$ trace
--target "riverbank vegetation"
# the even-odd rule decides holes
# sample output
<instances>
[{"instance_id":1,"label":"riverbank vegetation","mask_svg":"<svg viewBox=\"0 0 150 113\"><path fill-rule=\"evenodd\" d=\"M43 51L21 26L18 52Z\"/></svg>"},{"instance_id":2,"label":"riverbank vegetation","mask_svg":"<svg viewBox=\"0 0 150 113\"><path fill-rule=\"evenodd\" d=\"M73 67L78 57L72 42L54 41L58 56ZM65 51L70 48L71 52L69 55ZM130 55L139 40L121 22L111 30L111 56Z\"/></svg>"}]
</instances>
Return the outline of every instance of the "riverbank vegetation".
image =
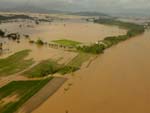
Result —
<instances>
[{"instance_id":1,"label":"riverbank vegetation","mask_svg":"<svg viewBox=\"0 0 150 113\"><path fill-rule=\"evenodd\" d=\"M74 72L80 69L83 63L84 63L90 59L93 55L91 54L80 52L81 53L77 53L79 54L69 62L69 63L59 70L59 73L63 75Z\"/></svg>"},{"instance_id":2,"label":"riverbank vegetation","mask_svg":"<svg viewBox=\"0 0 150 113\"><path fill-rule=\"evenodd\" d=\"M126 34L124 35L115 36L107 37L103 40L101 40L94 44L87 46L78 47L77 50L88 53L98 54L103 53L103 51L107 48L117 44L122 41L126 40L130 38L141 34L144 33L145 29L143 25L140 25L132 23L124 22L112 19L98 19L93 21L96 23L110 25L120 26L118 27L126 29L128 30Z\"/></svg>"},{"instance_id":3,"label":"riverbank vegetation","mask_svg":"<svg viewBox=\"0 0 150 113\"><path fill-rule=\"evenodd\" d=\"M13 113L17 111L23 104L35 94L51 80L52 80L52 76L51 78L49 78L42 80L38 80L22 81L14 81L1 88L0 89L0 101L1 99L0 108L0 113ZM14 100L10 101L9 100L9 98L12 98L15 97ZM8 99L7 101L8 101L7 103L5 100Z\"/></svg>"},{"instance_id":4,"label":"riverbank vegetation","mask_svg":"<svg viewBox=\"0 0 150 113\"><path fill-rule=\"evenodd\" d=\"M82 46L77 47L77 51L78 50L82 52L94 54L98 54L103 53L103 52L105 48L106 47L102 44L94 44L87 46L85 45L81 47Z\"/></svg>"}]
</instances>

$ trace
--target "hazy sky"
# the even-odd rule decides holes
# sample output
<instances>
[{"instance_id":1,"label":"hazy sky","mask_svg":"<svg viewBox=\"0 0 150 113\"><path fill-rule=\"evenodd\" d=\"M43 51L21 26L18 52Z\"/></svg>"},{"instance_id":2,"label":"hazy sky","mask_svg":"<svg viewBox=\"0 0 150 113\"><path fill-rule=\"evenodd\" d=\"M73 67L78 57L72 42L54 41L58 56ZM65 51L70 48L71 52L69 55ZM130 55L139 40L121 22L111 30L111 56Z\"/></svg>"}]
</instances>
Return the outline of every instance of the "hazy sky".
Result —
<instances>
[{"instance_id":1,"label":"hazy sky","mask_svg":"<svg viewBox=\"0 0 150 113\"><path fill-rule=\"evenodd\" d=\"M140 12L149 13L150 11L150 0L0 0L0 7L6 5L10 7L11 6L20 5L30 5L32 4L37 6L42 7L49 9L67 10L74 11L91 11L108 12L136 12L136 13Z\"/></svg>"}]
</instances>

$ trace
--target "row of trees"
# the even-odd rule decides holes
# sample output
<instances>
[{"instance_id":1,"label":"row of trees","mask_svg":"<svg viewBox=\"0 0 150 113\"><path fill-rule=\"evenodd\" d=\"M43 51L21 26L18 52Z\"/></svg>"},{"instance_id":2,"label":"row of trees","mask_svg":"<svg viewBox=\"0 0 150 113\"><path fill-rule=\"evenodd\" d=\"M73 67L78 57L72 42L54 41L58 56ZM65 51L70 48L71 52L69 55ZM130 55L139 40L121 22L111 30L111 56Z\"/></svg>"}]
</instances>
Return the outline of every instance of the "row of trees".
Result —
<instances>
[{"instance_id":1,"label":"row of trees","mask_svg":"<svg viewBox=\"0 0 150 113\"><path fill-rule=\"evenodd\" d=\"M78 45L77 50L88 53L97 54L103 53L103 52L105 48L106 47L102 44L93 44L89 46L85 46L85 45L81 47L80 45L79 47Z\"/></svg>"}]
</instances>

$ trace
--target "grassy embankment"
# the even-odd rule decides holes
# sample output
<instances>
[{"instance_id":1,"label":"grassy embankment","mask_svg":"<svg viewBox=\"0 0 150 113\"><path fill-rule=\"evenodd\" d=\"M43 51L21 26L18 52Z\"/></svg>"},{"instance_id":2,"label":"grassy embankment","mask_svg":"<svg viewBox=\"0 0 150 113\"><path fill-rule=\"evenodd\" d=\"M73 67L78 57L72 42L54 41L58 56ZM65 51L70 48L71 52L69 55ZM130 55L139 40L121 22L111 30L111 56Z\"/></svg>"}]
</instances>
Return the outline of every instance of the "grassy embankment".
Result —
<instances>
[{"instance_id":1,"label":"grassy embankment","mask_svg":"<svg viewBox=\"0 0 150 113\"><path fill-rule=\"evenodd\" d=\"M17 73L18 72L20 72L27 68L35 62L31 59L27 60L25 60L25 57L27 57L30 51L31 50L24 50L19 52L18 52L13 55L10 56L4 59L0 59L0 76L6 76Z\"/></svg>"},{"instance_id":2,"label":"grassy embankment","mask_svg":"<svg viewBox=\"0 0 150 113\"><path fill-rule=\"evenodd\" d=\"M89 60L93 55L91 54L81 52L79 53L78 54L78 55L72 59L69 63L59 70L59 73L64 74L66 74L74 72L80 69L83 63Z\"/></svg>"},{"instance_id":3,"label":"grassy embankment","mask_svg":"<svg viewBox=\"0 0 150 113\"><path fill-rule=\"evenodd\" d=\"M49 79L40 80L24 81L16 81L12 82L1 88L0 89L0 113L13 113L19 109L25 102L35 94L51 80L53 78L47 78ZM3 103L3 99L8 98L8 99L12 97L10 96L14 96L15 95L17 96L16 100L12 101L14 102L9 102L5 103L5 100Z\"/></svg>"}]
</instances>

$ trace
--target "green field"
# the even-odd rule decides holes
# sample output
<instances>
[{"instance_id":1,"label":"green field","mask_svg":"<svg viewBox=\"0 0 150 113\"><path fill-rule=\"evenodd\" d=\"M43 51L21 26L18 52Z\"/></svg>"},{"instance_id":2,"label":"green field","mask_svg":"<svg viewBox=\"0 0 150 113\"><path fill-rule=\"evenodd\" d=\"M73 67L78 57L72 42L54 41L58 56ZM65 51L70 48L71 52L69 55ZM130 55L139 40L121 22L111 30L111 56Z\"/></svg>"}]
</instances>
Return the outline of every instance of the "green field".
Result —
<instances>
[{"instance_id":1,"label":"green field","mask_svg":"<svg viewBox=\"0 0 150 113\"><path fill-rule=\"evenodd\" d=\"M53 42L60 45L71 47L75 47L81 44L81 42L74 41L65 39L60 39L62 40L55 40L51 42Z\"/></svg>"},{"instance_id":2,"label":"green field","mask_svg":"<svg viewBox=\"0 0 150 113\"><path fill-rule=\"evenodd\" d=\"M72 59L69 63L59 70L59 73L64 74L66 74L77 71L78 70L79 70L83 63L89 60L93 55L91 54L80 52L76 57Z\"/></svg>"},{"instance_id":3,"label":"green field","mask_svg":"<svg viewBox=\"0 0 150 113\"><path fill-rule=\"evenodd\" d=\"M4 59L0 59L0 76L6 76L17 73L18 72L22 71L34 63L32 59L26 60L25 59L28 55L30 51L31 50L25 50L18 52L13 55L10 56Z\"/></svg>"},{"instance_id":4,"label":"green field","mask_svg":"<svg viewBox=\"0 0 150 113\"><path fill-rule=\"evenodd\" d=\"M1 88L0 89L0 113L13 113L17 110L30 98L35 94L44 86L53 78L49 78L44 80L40 80L24 81L14 81ZM13 102L8 102L4 104L3 99L13 96L13 95L17 95L17 100Z\"/></svg>"},{"instance_id":5,"label":"green field","mask_svg":"<svg viewBox=\"0 0 150 113\"><path fill-rule=\"evenodd\" d=\"M68 63L69 66L79 67L83 66L81 65L88 60L89 60L90 57L94 55L86 53L85 53L80 52L77 56Z\"/></svg>"},{"instance_id":6,"label":"green field","mask_svg":"<svg viewBox=\"0 0 150 113\"><path fill-rule=\"evenodd\" d=\"M57 72L61 66L61 65L54 61L50 60L47 60L43 61L38 64L29 70L25 72L24 71L24 75L31 78L38 77L42 77L46 76L50 74L53 74Z\"/></svg>"}]
</instances>

